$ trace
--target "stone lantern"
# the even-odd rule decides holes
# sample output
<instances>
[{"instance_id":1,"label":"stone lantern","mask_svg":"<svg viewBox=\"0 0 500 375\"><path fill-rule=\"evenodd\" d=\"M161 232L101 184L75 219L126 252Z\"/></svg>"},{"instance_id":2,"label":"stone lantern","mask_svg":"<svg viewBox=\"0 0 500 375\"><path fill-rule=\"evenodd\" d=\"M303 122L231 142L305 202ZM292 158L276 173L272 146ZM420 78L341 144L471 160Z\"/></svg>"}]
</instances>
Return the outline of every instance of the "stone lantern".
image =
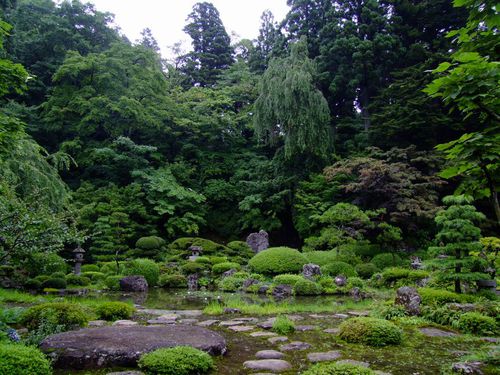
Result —
<instances>
[{"instance_id":1,"label":"stone lantern","mask_svg":"<svg viewBox=\"0 0 500 375\"><path fill-rule=\"evenodd\" d=\"M189 249L190 250L192 254L189 258L190 261L194 261L199 257L203 250L204 249L200 246L190 246Z\"/></svg>"},{"instance_id":2,"label":"stone lantern","mask_svg":"<svg viewBox=\"0 0 500 375\"><path fill-rule=\"evenodd\" d=\"M76 275L80 275L81 273L81 265L83 262L84 255L85 251L79 244L77 248L73 250L75 265L74 270L74 274Z\"/></svg>"}]
</instances>

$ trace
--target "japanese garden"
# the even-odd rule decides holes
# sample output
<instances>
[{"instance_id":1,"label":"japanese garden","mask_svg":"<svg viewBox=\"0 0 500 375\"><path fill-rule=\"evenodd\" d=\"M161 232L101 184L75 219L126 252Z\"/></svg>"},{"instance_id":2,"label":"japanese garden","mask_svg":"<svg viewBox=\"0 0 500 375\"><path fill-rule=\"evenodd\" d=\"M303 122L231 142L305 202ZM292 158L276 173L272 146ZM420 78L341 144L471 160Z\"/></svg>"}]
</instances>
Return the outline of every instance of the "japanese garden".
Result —
<instances>
[{"instance_id":1,"label":"japanese garden","mask_svg":"<svg viewBox=\"0 0 500 375\"><path fill-rule=\"evenodd\" d=\"M288 12L281 20L265 9L255 27L257 38L245 39L227 31L217 1L196 3L185 17L183 30L190 45L173 44L167 57L151 28L145 28L137 40L130 40L110 12L79 0L1 0L0 13L0 375L227 375L240 374L365 375L500 374L500 210L498 192L500 181L500 14L496 0L283 0Z\"/></svg>"}]
</instances>

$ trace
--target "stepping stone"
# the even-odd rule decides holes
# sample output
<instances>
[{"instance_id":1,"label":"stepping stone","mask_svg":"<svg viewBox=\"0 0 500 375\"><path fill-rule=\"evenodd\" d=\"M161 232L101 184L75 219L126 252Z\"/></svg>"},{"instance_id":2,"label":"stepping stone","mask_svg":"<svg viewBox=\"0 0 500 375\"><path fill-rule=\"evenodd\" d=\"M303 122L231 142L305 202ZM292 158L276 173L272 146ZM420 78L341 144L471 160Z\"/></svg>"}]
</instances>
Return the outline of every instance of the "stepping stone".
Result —
<instances>
[{"instance_id":1,"label":"stepping stone","mask_svg":"<svg viewBox=\"0 0 500 375\"><path fill-rule=\"evenodd\" d=\"M255 328L254 326L242 325L237 325L235 326L229 326L228 328L233 331L236 332L246 332L250 331L255 330Z\"/></svg>"},{"instance_id":2,"label":"stepping stone","mask_svg":"<svg viewBox=\"0 0 500 375\"><path fill-rule=\"evenodd\" d=\"M481 337L480 339L485 342L494 343L498 343L500 340L500 339L493 337Z\"/></svg>"},{"instance_id":3,"label":"stepping stone","mask_svg":"<svg viewBox=\"0 0 500 375\"><path fill-rule=\"evenodd\" d=\"M271 318L267 320L256 325L259 327L265 329L271 329L276 319L277 318Z\"/></svg>"},{"instance_id":4,"label":"stepping stone","mask_svg":"<svg viewBox=\"0 0 500 375\"><path fill-rule=\"evenodd\" d=\"M259 359L282 359L284 356L285 355L281 352L274 350L260 350L262 351L258 351L255 356Z\"/></svg>"},{"instance_id":5,"label":"stepping stone","mask_svg":"<svg viewBox=\"0 0 500 375\"><path fill-rule=\"evenodd\" d=\"M307 357L310 362L317 363L315 362L331 361L335 360L341 357L341 353L337 351L329 351L327 352L321 352L311 353L307 354Z\"/></svg>"},{"instance_id":6,"label":"stepping stone","mask_svg":"<svg viewBox=\"0 0 500 375\"><path fill-rule=\"evenodd\" d=\"M369 363L355 360L349 359L344 359L346 360L342 360L335 362L337 363L346 364L350 364L354 365L368 368L370 365Z\"/></svg>"},{"instance_id":7,"label":"stepping stone","mask_svg":"<svg viewBox=\"0 0 500 375\"><path fill-rule=\"evenodd\" d=\"M280 372L288 370L292 367L290 363L286 361L278 359L265 359L261 360L253 360L244 362L243 366L248 369L255 370L267 370L275 372Z\"/></svg>"},{"instance_id":8,"label":"stepping stone","mask_svg":"<svg viewBox=\"0 0 500 375\"><path fill-rule=\"evenodd\" d=\"M424 328L420 328L419 331L426 336L431 337L452 337L457 336L457 334L453 332L443 330L431 327L426 327Z\"/></svg>"},{"instance_id":9,"label":"stepping stone","mask_svg":"<svg viewBox=\"0 0 500 375\"><path fill-rule=\"evenodd\" d=\"M165 325L166 324L175 324L175 320L168 320L156 319L152 319L147 321L148 324L156 325L161 324Z\"/></svg>"},{"instance_id":10,"label":"stepping stone","mask_svg":"<svg viewBox=\"0 0 500 375\"><path fill-rule=\"evenodd\" d=\"M207 327L208 327L219 322L219 320L207 320L197 323L198 326Z\"/></svg>"},{"instance_id":11,"label":"stepping stone","mask_svg":"<svg viewBox=\"0 0 500 375\"><path fill-rule=\"evenodd\" d=\"M258 331L260 332L256 332L250 333L250 336L255 337L272 337L277 336L279 335L273 332L266 332Z\"/></svg>"},{"instance_id":12,"label":"stepping stone","mask_svg":"<svg viewBox=\"0 0 500 375\"><path fill-rule=\"evenodd\" d=\"M243 317L241 318L236 318L232 319L235 321L250 322L251 322L255 323L259 321L258 320L257 318L247 317Z\"/></svg>"},{"instance_id":13,"label":"stepping stone","mask_svg":"<svg viewBox=\"0 0 500 375\"><path fill-rule=\"evenodd\" d=\"M331 334L338 334L340 330L339 328L327 328L329 329L324 329L323 332Z\"/></svg>"},{"instance_id":14,"label":"stepping stone","mask_svg":"<svg viewBox=\"0 0 500 375\"><path fill-rule=\"evenodd\" d=\"M368 311L348 311L348 313L347 314L354 317L364 317L369 316L370 312Z\"/></svg>"},{"instance_id":15,"label":"stepping stone","mask_svg":"<svg viewBox=\"0 0 500 375\"><path fill-rule=\"evenodd\" d=\"M198 319L190 318L186 319L182 319L178 322L180 323L185 324L193 324L198 322Z\"/></svg>"},{"instance_id":16,"label":"stepping stone","mask_svg":"<svg viewBox=\"0 0 500 375\"><path fill-rule=\"evenodd\" d=\"M228 320L230 321L223 321L218 324L221 326L231 326L242 325L245 323L241 321L232 320Z\"/></svg>"},{"instance_id":17,"label":"stepping stone","mask_svg":"<svg viewBox=\"0 0 500 375\"><path fill-rule=\"evenodd\" d=\"M119 372L114 372L108 373L105 375L146 375L143 372L139 371L121 371Z\"/></svg>"},{"instance_id":18,"label":"stepping stone","mask_svg":"<svg viewBox=\"0 0 500 375\"><path fill-rule=\"evenodd\" d=\"M160 316L156 319L161 320L177 320L178 316L179 315L173 314L165 314Z\"/></svg>"},{"instance_id":19,"label":"stepping stone","mask_svg":"<svg viewBox=\"0 0 500 375\"><path fill-rule=\"evenodd\" d=\"M93 320L88 322L88 327L101 327L107 325L107 321L103 320Z\"/></svg>"},{"instance_id":20,"label":"stepping stone","mask_svg":"<svg viewBox=\"0 0 500 375\"><path fill-rule=\"evenodd\" d=\"M340 313L336 313L338 314L333 314L332 316L333 318L342 319L346 319L350 316L349 315Z\"/></svg>"},{"instance_id":21,"label":"stepping stone","mask_svg":"<svg viewBox=\"0 0 500 375\"><path fill-rule=\"evenodd\" d=\"M374 371L376 375L392 375L391 373L385 372L379 370L375 370L377 371Z\"/></svg>"},{"instance_id":22,"label":"stepping stone","mask_svg":"<svg viewBox=\"0 0 500 375\"><path fill-rule=\"evenodd\" d=\"M288 337L284 336L279 336L275 337L272 337L268 338L268 342L272 343L270 344L275 344L279 342L284 342L288 341Z\"/></svg>"},{"instance_id":23,"label":"stepping stone","mask_svg":"<svg viewBox=\"0 0 500 375\"><path fill-rule=\"evenodd\" d=\"M118 320L112 323L113 326L134 326L138 325L138 323L130 320Z\"/></svg>"},{"instance_id":24,"label":"stepping stone","mask_svg":"<svg viewBox=\"0 0 500 375\"><path fill-rule=\"evenodd\" d=\"M325 319L331 317L327 315L314 314L310 314L309 317L315 319Z\"/></svg>"},{"instance_id":25,"label":"stepping stone","mask_svg":"<svg viewBox=\"0 0 500 375\"><path fill-rule=\"evenodd\" d=\"M299 315L286 315L288 319L292 320L293 321L299 321L304 319L304 317Z\"/></svg>"},{"instance_id":26,"label":"stepping stone","mask_svg":"<svg viewBox=\"0 0 500 375\"><path fill-rule=\"evenodd\" d=\"M296 341L291 342L291 343L283 345L280 346L280 350L284 351L303 350L309 349L312 346L309 344L304 342Z\"/></svg>"},{"instance_id":27,"label":"stepping stone","mask_svg":"<svg viewBox=\"0 0 500 375\"><path fill-rule=\"evenodd\" d=\"M159 316L166 315L178 315L188 317L198 317L204 314L201 310L173 310L151 309L139 309L139 312L146 314Z\"/></svg>"},{"instance_id":28,"label":"stepping stone","mask_svg":"<svg viewBox=\"0 0 500 375\"><path fill-rule=\"evenodd\" d=\"M295 326L295 328L296 331L301 331L301 332L305 331L309 331L314 330L318 327L317 326L311 325L299 325Z\"/></svg>"}]
</instances>

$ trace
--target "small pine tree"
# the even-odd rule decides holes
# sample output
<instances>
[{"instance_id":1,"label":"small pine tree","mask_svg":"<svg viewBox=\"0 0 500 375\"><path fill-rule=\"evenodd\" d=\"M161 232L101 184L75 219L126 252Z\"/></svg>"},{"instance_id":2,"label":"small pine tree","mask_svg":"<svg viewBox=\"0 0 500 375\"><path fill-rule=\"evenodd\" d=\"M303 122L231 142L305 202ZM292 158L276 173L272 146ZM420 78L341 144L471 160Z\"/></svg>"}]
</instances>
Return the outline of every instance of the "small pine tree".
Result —
<instances>
[{"instance_id":1,"label":"small pine tree","mask_svg":"<svg viewBox=\"0 0 500 375\"><path fill-rule=\"evenodd\" d=\"M472 257L469 253L481 250L481 244L479 241L481 234L480 229L474 224L485 219L484 215L476 210L474 206L470 204L473 200L472 197L463 195L445 197L442 202L448 207L440 211L435 217L435 221L439 229L435 239L439 246L428 248L433 254L448 255L448 257L440 257L435 261L440 270L438 277L443 281L454 281L455 292L462 293L461 283L476 281L480 279L488 278L486 274L477 271L477 258Z\"/></svg>"}]
</instances>

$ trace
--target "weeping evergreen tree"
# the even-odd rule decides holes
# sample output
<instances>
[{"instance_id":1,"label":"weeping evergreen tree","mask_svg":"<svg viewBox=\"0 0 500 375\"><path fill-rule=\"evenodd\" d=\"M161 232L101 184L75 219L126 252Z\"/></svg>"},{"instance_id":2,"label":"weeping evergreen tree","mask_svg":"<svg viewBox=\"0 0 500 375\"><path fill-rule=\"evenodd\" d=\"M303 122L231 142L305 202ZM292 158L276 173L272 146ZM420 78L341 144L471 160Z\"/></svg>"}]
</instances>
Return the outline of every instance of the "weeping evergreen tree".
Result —
<instances>
[{"instance_id":1,"label":"weeping evergreen tree","mask_svg":"<svg viewBox=\"0 0 500 375\"><path fill-rule=\"evenodd\" d=\"M440 269L439 278L443 281L449 281L454 283L456 293L461 293L461 282L471 282L489 278L485 273L480 272L482 269L479 258L470 256L471 252L480 251L482 247L480 242L481 230L474 224L486 218L482 213L476 211L475 207L471 205L472 197L463 195L456 196L448 196L443 199L443 203L448 207L436 214L435 221L439 229L435 237L440 246L428 248L432 253L441 255L437 259L437 264Z\"/></svg>"},{"instance_id":2,"label":"weeping evergreen tree","mask_svg":"<svg viewBox=\"0 0 500 375\"><path fill-rule=\"evenodd\" d=\"M269 145L277 145L283 142L285 158L290 159L297 156L311 156L326 159L331 143L331 138L329 125L330 114L327 102L320 91L314 86L314 79L316 72L315 64L308 57L306 38L304 37L291 47L291 53L289 57L271 60L268 68L262 76L259 86L259 96L255 103L255 126L258 137Z\"/></svg>"}]
</instances>

